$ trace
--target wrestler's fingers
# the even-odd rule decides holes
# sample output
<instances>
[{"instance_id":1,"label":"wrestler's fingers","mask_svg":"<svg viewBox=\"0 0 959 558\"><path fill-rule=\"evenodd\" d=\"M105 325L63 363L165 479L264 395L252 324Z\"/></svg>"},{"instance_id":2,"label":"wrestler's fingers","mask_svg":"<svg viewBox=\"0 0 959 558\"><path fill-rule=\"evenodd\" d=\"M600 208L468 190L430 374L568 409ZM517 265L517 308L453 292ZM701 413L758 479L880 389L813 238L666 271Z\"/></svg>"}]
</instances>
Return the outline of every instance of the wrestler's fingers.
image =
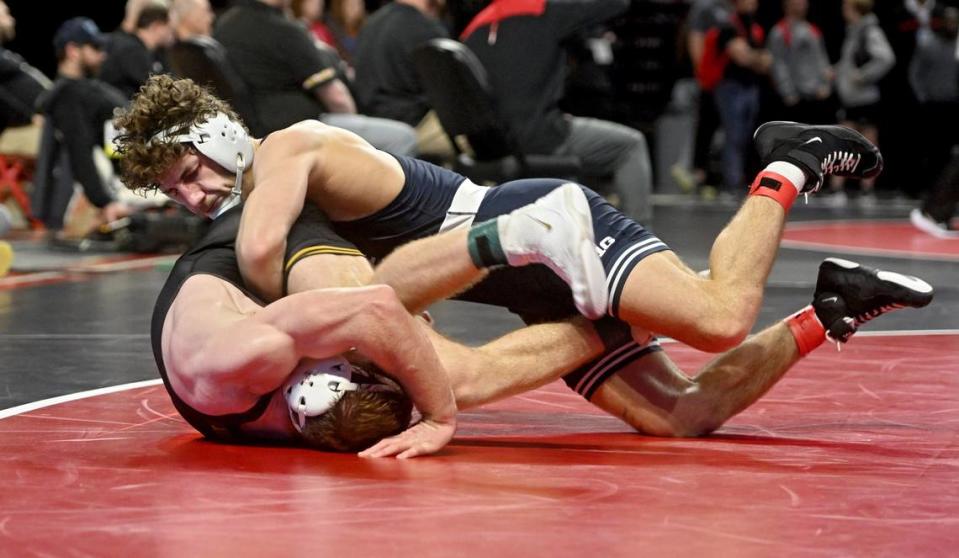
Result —
<instances>
[{"instance_id":1,"label":"wrestler's fingers","mask_svg":"<svg viewBox=\"0 0 959 558\"><path fill-rule=\"evenodd\" d=\"M382 440L373 446L359 453L358 457L371 458L387 457L403 451L406 448L397 437L391 437Z\"/></svg>"},{"instance_id":2,"label":"wrestler's fingers","mask_svg":"<svg viewBox=\"0 0 959 558\"><path fill-rule=\"evenodd\" d=\"M391 451L392 447L384 445L378 444L377 445L367 449L359 453L358 456L362 458L378 458L392 455L396 451Z\"/></svg>"},{"instance_id":3,"label":"wrestler's fingers","mask_svg":"<svg viewBox=\"0 0 959 558\"><path fill-rule=\"evenodd\" d=\"M423 444L417 444L396 455L396 459L406 459L422 455L433 453L439 449L437 448L432 449Z\"/></svg>"}]
</instances>

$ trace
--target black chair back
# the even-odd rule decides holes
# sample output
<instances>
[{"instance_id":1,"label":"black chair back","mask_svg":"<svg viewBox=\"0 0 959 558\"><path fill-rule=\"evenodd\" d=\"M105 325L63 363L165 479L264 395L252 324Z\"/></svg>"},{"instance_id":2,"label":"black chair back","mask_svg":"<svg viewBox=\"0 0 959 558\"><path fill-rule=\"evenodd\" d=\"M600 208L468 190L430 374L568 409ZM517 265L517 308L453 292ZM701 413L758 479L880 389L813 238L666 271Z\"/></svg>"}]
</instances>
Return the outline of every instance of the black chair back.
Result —
<instances>
[{"instance_id":1,"label":"black chair back","mask_svg":"<svg viewBox=\"0 0 959 558\"><path fill-rule=\"evenodd\" d=\"M230 64L223 46L214 39L207 37L199 37L177 42L168 49L168 59L170 67L176 76L190 79L199 84L210 87L217 96L230 103L255 135L261 135L265 133L258 117L250 90Z\"/></svg>"},{"instance_id":2,"label":"black chair back","mask_svg":"<svg viewBox=\"0 0 959 558\"><path fill-rule=\"evenodd\" d=\"M510 137L497 112L485 69L473 53L463 44L450 39L433 39L414 52L414 62L423 88L442 125L451 139L465 135L478 159L491 159L511 155L515 150Z\"/></svg>"},{"instance_id":3,"label":"black chair back","mask_svg":"<svg viewBox=\"0 0 959 558\"><path fill-rule=\"evenodd\" d=\"M427 98L457 152L457 170L475 180L502 181L533 176L575 178L581 168L578 158L570 156L532 155L525 154L498 113L494 96L485 69L480 61L468 47L454 40L441 38L430 40L413 52L414 65ZM468 157L462 151L461 138L468 140L473 157Z\"/></svg>"}]
</instances>

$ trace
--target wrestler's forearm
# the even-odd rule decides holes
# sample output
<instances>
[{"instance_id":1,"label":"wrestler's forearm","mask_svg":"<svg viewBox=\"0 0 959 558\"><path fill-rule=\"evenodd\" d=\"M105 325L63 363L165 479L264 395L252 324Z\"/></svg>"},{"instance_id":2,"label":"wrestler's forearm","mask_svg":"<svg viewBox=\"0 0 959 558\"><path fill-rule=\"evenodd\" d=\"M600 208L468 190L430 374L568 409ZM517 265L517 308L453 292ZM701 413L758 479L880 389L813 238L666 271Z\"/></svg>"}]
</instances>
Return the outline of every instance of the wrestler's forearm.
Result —
<instances>
[{"instance_id":1,"label":"wrestler's forearm","mask_svg":"<svg viewBox=\"0 0 959 558\"><path fill-rule=\"evenodd\" d=\"M427 332L449 375L459 409L472 408L534 389L561 378L602 353L604 348L591 323L583 318L577 318L566 322L550 323L531 326L512 332L480 347L468 347L451 341L428 329Z\"/></svg>"},{"instance_id":2,"label":"wrestler's forearm","mask_svg":"<svg viewBox=\"0 0 959 558\"><path fill-rule=\"evenodd\" d=\"M293 224L302 212L307 193L307 184L313 158L310 152L312 145L301 133L280 132L275 140L259 149L253 176L255 185L245 200L236 245L238 263L245 282L266 301L276 300L282 293L283 263L287 237Z\"/></svg>"},{"instance_id":3,"label":"wrestler's forearm","mask_svg":"<svg viewBox=\"0 0 959 558\"><path fill-rule=\"evenodd\" d=\"M282 294L283 268L283 257L285 250L288 228L283 229L281 224L269 227L262 223L265 219L260 216L260 212L253 209L245 209L237 236L236 247L237 263L246 285L267 302L277 300Z\"/></svg>"}]
</instances>

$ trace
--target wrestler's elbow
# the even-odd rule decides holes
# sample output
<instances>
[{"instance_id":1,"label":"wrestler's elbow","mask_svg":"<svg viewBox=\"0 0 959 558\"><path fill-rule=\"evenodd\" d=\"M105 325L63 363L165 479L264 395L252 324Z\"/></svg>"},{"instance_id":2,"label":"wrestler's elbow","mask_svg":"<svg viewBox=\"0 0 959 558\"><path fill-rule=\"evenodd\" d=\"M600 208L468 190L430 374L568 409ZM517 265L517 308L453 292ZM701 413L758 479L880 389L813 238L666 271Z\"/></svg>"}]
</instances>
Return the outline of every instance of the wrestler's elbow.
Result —
<instances>
[{"instance_id":1,"label":"wrestler's elbow","mask_svg":"<svg viewBox=\"0 0 959 558\"><path fill-rule=\"evenodd\" d=\"M263 269L282 253L283 249L282 237L268 233L260 234L242 234L238 236L236 246L237 256L241 269L245 271Z\"/></svg>"},{"instance_id":2,"label":"wrestler's elbow","mask_svg":"<svg viewBox=\"0 0 959 558\"><path fill-rule=\"evenodd\" d=\"M372 324L392 327L399 323L405 323L410 321L409 315L392 287L380 284L363 287L365 295L360 310L361 315Z\"/></svg>"},{"instance_id":3,"label":"wrestler's elbow","mask_svg":"<svg viewBox=\"0 0 959 558\"><path fill-rule=\"evenodd\" d=\"M720 427L728 417L717 405L700 399L692 404L677 406L683 411L675 412L670 421L670 430L666 435L670 437L691 438L709 435Z\"/></svg>"}]
</instances>

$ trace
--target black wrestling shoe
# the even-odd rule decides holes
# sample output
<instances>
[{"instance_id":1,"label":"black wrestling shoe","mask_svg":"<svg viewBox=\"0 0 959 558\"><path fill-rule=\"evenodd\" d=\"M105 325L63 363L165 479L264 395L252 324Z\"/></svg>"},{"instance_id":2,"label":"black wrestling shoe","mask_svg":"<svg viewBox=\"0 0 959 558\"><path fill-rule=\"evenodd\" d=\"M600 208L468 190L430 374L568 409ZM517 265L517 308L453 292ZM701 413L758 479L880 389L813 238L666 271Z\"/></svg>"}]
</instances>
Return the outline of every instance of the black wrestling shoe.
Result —
<instances>
[{"instance_id":1,"label":"black wrestling shoe","mask_svg":"<svg viewBox=\"0 0 959 558\"><path fill-rule=\"evenodd\" d=\"M814 193L822 186L824 176L832 175L857 179L875 178L883 169L883 159L879 149L857 131L843 126L812 125L783 121L772 121L760 125L754 133L754 143L764 166L774 161L784 161L797 165L805 174L808 181L800 193Z\"/></svg>"},{"instance_id":2,"label":"black wrestling shoe","mask_svg":"<svg viewBox=\"0 0 959 558\"><path fill-rule=\"evenodd\" d=\"M816 314L831 340L844 343L856 332L861 325L887 312L904 307L919 308L928 305L934 296L933 288L923 280L894 272L872 269L847 260L836 258L828 258L821 263L813 303Z\"/></svg>"}]
</instances>

